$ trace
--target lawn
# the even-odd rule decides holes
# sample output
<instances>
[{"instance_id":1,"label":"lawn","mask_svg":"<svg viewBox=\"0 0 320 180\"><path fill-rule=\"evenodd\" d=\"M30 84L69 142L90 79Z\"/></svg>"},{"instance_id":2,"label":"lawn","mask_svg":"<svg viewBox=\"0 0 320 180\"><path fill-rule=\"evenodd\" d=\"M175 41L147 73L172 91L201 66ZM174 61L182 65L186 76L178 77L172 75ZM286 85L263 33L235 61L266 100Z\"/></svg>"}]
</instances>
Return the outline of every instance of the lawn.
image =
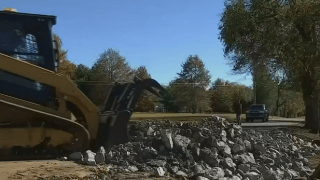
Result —
<instances>
[{"instance_id":1,"label":"lawn","mask_svg":"<svg viewBox=\"0 0 320 180\"><path fill-rule=\"evenodd\" d=\"M205 117L209 117L213 115L218 116L224 118L230 122L235 122L236 120L236 115L232 113L205 114L203 113L162 113L144 113L136 112L138 113L133 113L130 120L134 121L135 120L154 119L166 119L178 121L190 121L199 120ZM296 118L286 118L275 116L271 116L270 115L269 120L280 120L278 119L284 120L286 119L294 121L303 121L304 117ZM241 118L244 123L245 120L245 114L241 114Z\"/></svg>"}]
</instances>

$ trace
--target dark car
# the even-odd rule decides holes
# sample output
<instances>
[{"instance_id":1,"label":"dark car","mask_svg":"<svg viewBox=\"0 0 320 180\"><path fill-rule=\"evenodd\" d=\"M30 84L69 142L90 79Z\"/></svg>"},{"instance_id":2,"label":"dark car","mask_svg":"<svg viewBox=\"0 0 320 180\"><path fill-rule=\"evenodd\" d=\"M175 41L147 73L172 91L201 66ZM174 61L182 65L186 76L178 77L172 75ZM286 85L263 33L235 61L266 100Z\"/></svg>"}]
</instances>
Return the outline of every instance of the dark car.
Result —
<instances>
[{"instance_id":1,"label":"dark car","mask_svg":"<svg viewBox=\"0 0 320 180\"><path fill-rule=\"evenodd\" d=\"M249 122L253 122L255 118L256 119L260 119L264 122L265 122L269 120L269 114L268 110L265 105L266 104L253 104L255 105L251 105L248 111L246 111L246 121Z\"/></svg>"}]
</instances>

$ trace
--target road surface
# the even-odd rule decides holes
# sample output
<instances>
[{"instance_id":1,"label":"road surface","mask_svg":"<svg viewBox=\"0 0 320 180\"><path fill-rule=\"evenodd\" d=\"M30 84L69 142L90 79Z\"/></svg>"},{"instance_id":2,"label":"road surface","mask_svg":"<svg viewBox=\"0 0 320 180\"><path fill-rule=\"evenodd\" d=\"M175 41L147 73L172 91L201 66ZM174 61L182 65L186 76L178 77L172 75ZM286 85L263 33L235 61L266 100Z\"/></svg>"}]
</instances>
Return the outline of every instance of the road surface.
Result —
<instances>
[{"instance_id":1,"label":"road surface","mask_svg":"<svg viewBox=\"0 0 320 180\"><path fill-rule=\"evenodd\" d=\"M304 119L302 118L284 118L278 117L274 118L270 117L268 122L262 122L262 120L254 120L254 122L246 122L246 119L242 120L241 126L244 127L277 127L294 126L298 126L302 127L304 124Z\"/></svg>"}]
</instances>

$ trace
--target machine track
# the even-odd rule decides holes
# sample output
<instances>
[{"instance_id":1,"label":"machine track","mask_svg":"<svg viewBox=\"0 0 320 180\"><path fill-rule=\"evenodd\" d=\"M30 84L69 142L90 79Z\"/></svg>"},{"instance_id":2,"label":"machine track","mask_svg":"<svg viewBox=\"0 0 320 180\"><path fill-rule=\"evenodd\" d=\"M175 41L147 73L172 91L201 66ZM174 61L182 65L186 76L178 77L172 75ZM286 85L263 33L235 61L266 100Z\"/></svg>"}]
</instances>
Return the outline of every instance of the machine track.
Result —
<instances>
[{"instance_id":1,"label":"machine track","mask_svg":"<svg viewBox=\"0 0 320 180\"><path fill-rule=\"evenodd\" d=\"M16 160L39 159L49 159L68 154L68 153L76 151L83 151L88 149L90 144L90 135L86 128L80 124L65 118L26 107L2 100L0 100L0 112L2 116L0 120L0 160Z\"/></svg>"}]
</instances>

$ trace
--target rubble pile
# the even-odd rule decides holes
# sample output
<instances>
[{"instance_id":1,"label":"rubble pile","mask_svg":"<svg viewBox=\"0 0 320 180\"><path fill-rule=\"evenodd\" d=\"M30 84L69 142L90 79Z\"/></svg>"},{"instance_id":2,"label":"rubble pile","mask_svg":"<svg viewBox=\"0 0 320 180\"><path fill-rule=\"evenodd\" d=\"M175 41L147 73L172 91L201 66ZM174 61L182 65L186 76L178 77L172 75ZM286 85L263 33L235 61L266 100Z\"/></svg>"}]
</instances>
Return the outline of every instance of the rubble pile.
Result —
<instances>
[{"instance_id":1,"label":"rubble pile","mask_svg":"<svg viewBox=\"0 0 320 180\"><path fill-rule=\"evenodd\" d=\"M114 146L107 152L102 148L96 153L89 150L83 154L76 152L70 155L69 159L90 165L103 164L112 164L114 168L121 169L128 172L143 171L149 172L161 177L171 175L202 180L211 179L216 179L225 180L230 179L234 180L241 179L255 180L268 179L291 179L307 177L311 176L314 171L308 167L309 163L307 157L313 156L320 153L320 148L316 145L276 129L268 132L256 132L253 130L243 130L240 126L228 123L224 118L214 116L198 122L179 123L173 123L169 121L141 121L129 127L130 142L125 144Z\"/></svg>"}]
</instances>

